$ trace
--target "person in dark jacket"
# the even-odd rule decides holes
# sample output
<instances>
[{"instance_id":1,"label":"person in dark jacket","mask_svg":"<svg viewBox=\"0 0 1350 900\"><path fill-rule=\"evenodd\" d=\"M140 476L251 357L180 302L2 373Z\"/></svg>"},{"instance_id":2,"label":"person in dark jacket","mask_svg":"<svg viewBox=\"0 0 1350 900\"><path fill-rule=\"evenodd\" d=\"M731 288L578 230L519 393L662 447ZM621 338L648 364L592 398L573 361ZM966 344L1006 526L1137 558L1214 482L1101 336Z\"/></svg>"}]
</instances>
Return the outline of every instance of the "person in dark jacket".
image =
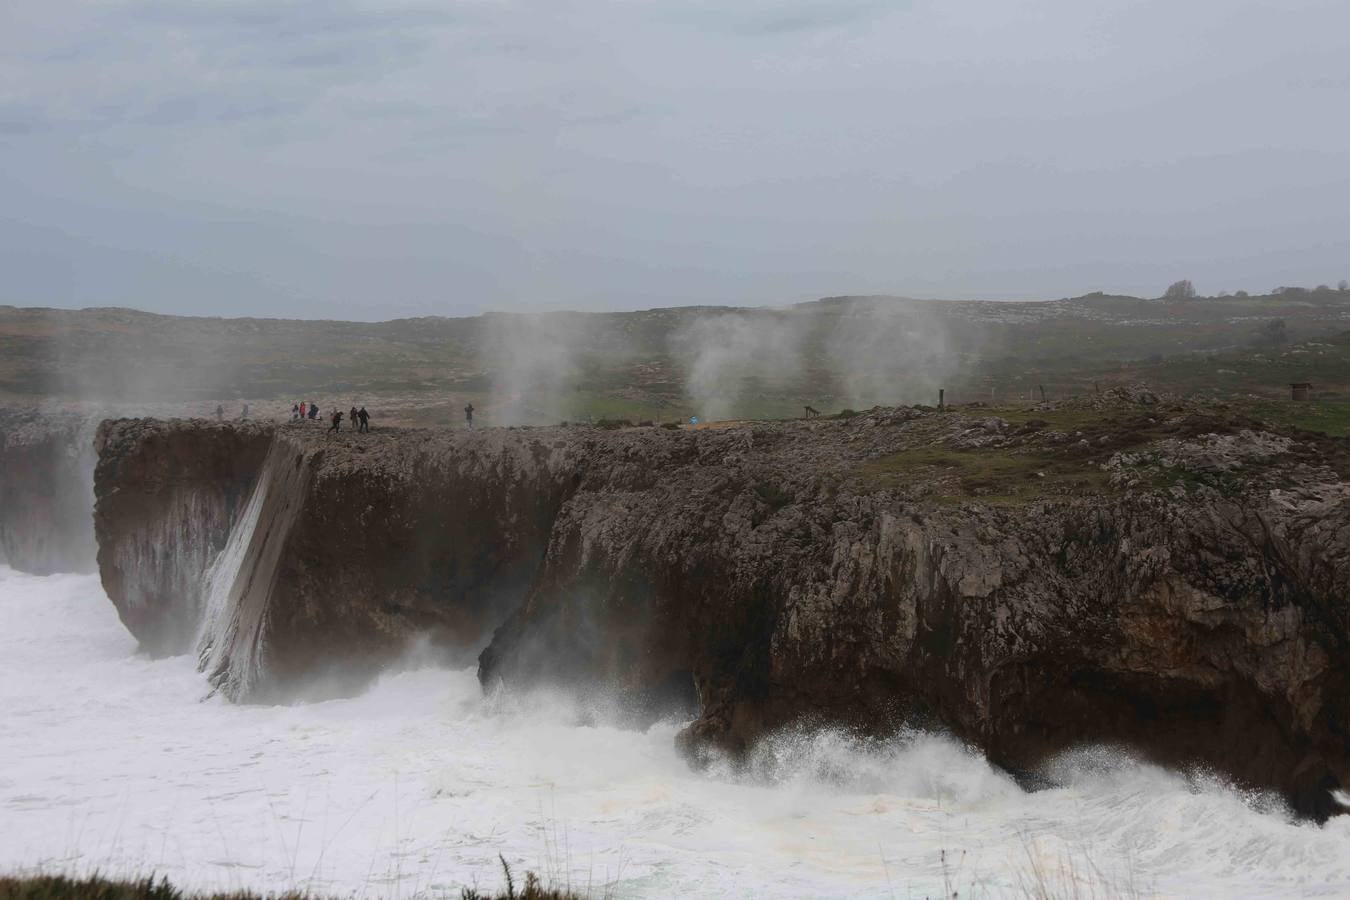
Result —
<instances>
[{"instance_id":1,"label":"person in dark jacket","mask_svg":"<svg viewBox=\"0 0 1350 900\"><path fill-rule=\"evenodd\" d=\"M466 420L468 428L473 429L473 420L474 406L470 402L464 410Z\"/></svg>"},{"instance_id":2,"label":"person in dark jacket","mask_svg":"<svg viewBox=\"0 0 1350 900\"><path fill-rule=\"evenodd\" d=\"M359 431L362 433L367 433L369 429L368 428L369 415L363 405L357 413L359 420Z\"/></svg>"},{"instance_id":3,"label":"person in dark jacket","mask_svg":"<svg viewBox=\"0 0 1350 900\"><path fill-rule=\"evenodd\" d=\"M329 432L340 432L340 425L343 415L342 410L335 410L331 415L331 421L332 423Z\"/></svg>"},{"instance_id":4,"label":"person in dark jacket","mask_svg":"<svg viewBox=\"0 0 1350 900\"><path fill-rule=\"evenodd\" d=\"M316 403L312 402L311 401L309 409L309 419L317 421L319 414L319 408Z\"/></svg>"}]
</instances>

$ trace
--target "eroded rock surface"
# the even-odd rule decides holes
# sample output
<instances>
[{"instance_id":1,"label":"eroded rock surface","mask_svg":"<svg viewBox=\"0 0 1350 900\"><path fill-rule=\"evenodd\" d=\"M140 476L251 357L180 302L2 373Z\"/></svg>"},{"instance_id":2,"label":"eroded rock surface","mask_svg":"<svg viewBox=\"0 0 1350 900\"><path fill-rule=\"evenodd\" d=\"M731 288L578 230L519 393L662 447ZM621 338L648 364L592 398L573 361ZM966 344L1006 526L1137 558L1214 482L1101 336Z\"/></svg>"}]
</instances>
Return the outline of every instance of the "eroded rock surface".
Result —
<instances>
[{"instance_id":1,"label":"eroded rock surface","mask_svg":"<svg viewBox=\"0 0 1350 900\"><path fill-rule=\"evenodd\" d=\"M521 430L481 431L462 436L426 431L384 431L328 437L317 424L270 425L196 420L111 420L100 429L96 520L104 585L127 626L154 653L198 652L216 685L240 699L308 688L336 692L360 683L419 639L441 655L472 654L523 597L543 553L557 508L568 491L581 452L577 443L539 440L538 433Z\"/></svg>"},{"instance_id":2,"label":"eroded rock surface","mask_svg":"<svg viewBox=\"0 0 1350 900\"><path fill-rule=\"evenodd\" d=\"M698 430L558 428L380 432L330 437L307 423L272 428L196 422L111 421L100 434L98 530L105 585L132 632L168 653L198 649L211 678L234 697L263 696L322 678L347 685L368 677L420 638L450 653L484 644L479 673L485 684L546 682L615 688L649 710L694 701L699 715L680 737L691 753L743 750L762 733L806 717L882 734L906 722L947 727L1014 771L1033 771L1048 755L1083 741L1122 743L1167 764L1208 764L1250 785L1278 789L1309 815L1331 812L1330 788L1350 782L1350 515L1347 442L1287 431L1149 394L1018 411L879 409L849 419L750 424Z\"/></svg>"},{"instance_id":3,"label":"eroded rock surface","mask_svg":"<svg viewBox=\"0 0 1350 900\"><path fill-rule=\"evenodd\" d=\"M1206 764L1252 785L1277 788L1309 815L1331 812L1330 786L1350 783L1350 511L1344 442L1266 434L1258 424L1152 403L1100 415L1060 409L1065 426L1033 419L1020 423L909 411L879 411L842 423L757 425L711 433L632 437L631 454L651 461L641 482L625 485L598 466L559 512L544 564L527 601L482 656L483 679L550 679L562 674L650 691L687 676L696 684L701 714L681 738L695 755L710 746L742 752L756 737L805 715L883 733L903 721L944 725L1014 771L1032 771L1051 754L1084 741L1126 744L1166 764ZM1136 470L1133 487L1113 486L1111 477Z\"/></svg>"}]
</instances>

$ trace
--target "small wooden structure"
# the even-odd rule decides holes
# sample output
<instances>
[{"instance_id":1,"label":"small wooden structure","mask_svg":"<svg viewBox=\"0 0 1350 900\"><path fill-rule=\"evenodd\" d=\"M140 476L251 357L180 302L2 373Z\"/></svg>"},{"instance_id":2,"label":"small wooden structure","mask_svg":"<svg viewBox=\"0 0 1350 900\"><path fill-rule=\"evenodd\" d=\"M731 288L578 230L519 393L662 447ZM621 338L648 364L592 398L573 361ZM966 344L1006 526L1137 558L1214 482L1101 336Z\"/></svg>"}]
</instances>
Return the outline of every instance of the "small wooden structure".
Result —
<instances>
[{"instance_id":1,"label":"small wooden structure","mask_svg":"<svg viewBox=\"0 0 1350 900\"><path fill-rule=\"evenodd\" d=\"M1299 382L1297 383L1291 383L1292 397L1292 401L1306 401L1310 399L1310 394L1312 386L1309 382Z\"/></svg>"}]
</instances>

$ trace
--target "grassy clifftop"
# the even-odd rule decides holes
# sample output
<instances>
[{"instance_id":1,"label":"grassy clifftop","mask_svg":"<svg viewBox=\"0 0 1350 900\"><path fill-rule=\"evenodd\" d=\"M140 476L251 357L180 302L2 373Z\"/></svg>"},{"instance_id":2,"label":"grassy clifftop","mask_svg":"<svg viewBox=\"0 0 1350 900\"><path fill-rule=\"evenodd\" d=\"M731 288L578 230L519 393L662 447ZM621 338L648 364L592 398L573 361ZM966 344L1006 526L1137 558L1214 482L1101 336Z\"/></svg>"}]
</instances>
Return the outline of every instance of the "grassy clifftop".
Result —
<instances>
[{"instance_id":1,"label":"grassy clifftop","mask_svg":"<svg viewBox=\"0 0 1350 900\"><path fill-rule=\"evenodd\" d=\"M824 411L936 400L938 387L947 390L947 401L1022 405L1140 382L1177 394L1206 394L1270 405L1269 415L1342 434L1350 417L1350 293L1332 290L1174 301L1096 295L1044 302L922 301L899 298L843 297L776 309L681 308L615 313L563 313L399 320L381 323L173 317L119 309L64 310L0 307L0 398L197 403L205 413L224 400L233 415L245 400L262 414L281 415L298 399L316 400L325 408L375 402L406 425L459 422L463 405L473 402L484 424L598 419L777 418L800 415L807 404ZM1314 383L1314 403L1283 411L1292 380Z\"/></svg>"}]
</instances>

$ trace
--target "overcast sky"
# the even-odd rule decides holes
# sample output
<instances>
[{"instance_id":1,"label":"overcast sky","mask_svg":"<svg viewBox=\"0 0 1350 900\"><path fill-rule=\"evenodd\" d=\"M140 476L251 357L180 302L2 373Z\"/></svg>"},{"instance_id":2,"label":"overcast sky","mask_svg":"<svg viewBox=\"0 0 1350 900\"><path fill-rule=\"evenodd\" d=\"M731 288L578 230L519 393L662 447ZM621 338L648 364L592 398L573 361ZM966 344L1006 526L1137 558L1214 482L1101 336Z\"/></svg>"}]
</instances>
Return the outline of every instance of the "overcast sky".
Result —
<instances>
[{"instance_id":1,"label":"overcast sky","mask_svg":"<svg viewBox=\"0 0 1350 900\"><path fill-rule=\"evenodd\" d=\"M1170 281L1189 276L1203 293L1350 279L1350 2L1342 0L445 0L438 2L310 0L6 0L0 4L0 303L58 306L122 305L173 313L378 319L503 309L625 309L693 303L778 304L845 292L991 298L1058 297L1099 289L1157 296Z\"/></svg>"}]
</instances>

